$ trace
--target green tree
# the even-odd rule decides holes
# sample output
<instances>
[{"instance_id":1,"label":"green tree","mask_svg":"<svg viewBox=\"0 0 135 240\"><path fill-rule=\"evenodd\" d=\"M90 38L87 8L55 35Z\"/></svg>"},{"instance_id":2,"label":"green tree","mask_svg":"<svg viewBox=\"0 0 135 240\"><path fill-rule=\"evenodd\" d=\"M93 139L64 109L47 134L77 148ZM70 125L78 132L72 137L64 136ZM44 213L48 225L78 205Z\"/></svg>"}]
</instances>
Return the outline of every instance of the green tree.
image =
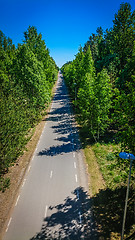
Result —
<instances>
[{"instance_id":1,"label":"green tree","mask_svg":"<svg viewBox=\"0 0 135 240\"><path fill-rule=\"evenodd\" d=\"M56 80L57 76L57 73L58 69L55 62L52 57L50 57L49 53L49 49L47 48L44 40L42 40L42 36L41 32L40 34L37 33L37 29L33 26L29 26L29 28L24 32L24 36L25 38L24 42L34 54L38 61L43 63L44 69L44 74L46 75L46 79L49 83L50 81L50 87L51 89L53 85Z\"/></svg>"},{"instance_id":2,"label":"green tree","mask_svg":"<svg viewBox=\"0 0 135 240\"><path fill-rule=\"evenodd\" d=\"M111 107L111 100L112 94L110 80L106 70L104 68L101 73L99 73L95 79L91 73L87 73L85 76L83 83L83 87L79 89L78 97L79 107L81 112L82 118L88 126L93 137L94 137L95 141L99 140L100 136L104 133L107 128L109 124L109 111Z\"/></svg>"},{"instance_id":3,"label":"green tree","mask_svg":"<svg viewBox=\"0 0 135 240\"><path fill-rule=\"evenodd\" d=\"M50 99L50 90L48 84L46 80L46 76L44 72L44 67L42 63L43 62L38 61L36 57L29 47L25 44L18 48L18 49L16 53L16 57L14 61L13 77L14 77L16 84L19 84L23 90L24 94L26 94L30 102L37 107L44 107L46 102L47 103Z\"/></svg>"},{"instance_id":4,"label":"green tree","mask_svg":"<svg viewBox=\"0 0 135 240\"><path fill-rule=\"evenodd\" d=\"M134 155L135 149L135 140L134 142L135 136L135 122L134 118L135 114L135 68L135 41L134 43L134 47L133 51L132 56L129 60L123 72L122 73L122 79L124 79L124 87L120 90L117 89L117 97L115 100L115 112L114 112L118 129L118 134L122 143L123 147L131 150Z\"/></svg>"},{"instance_id":5,"label":"green tree","mask_svg":"<svg viewBox=\"0 0 135 240\"><path fill-rule=\"evenodd\" d=\"M46 47L44 42L41 38L41 34L38 35L35 28L31 26L26 34L26 40L23 45L19 44L17 50L12 43L12 41L10 38L6 38L4 34L0 31L0 91L0 117L1 121L0 126L0 190L5 188L6 181L2 179L4 173L23 151L27 142L31 135L29 131L41 118L43 113L51 99L51 89L56 79L58 70L56 64L49 54L49 50Z\"/></svg>"},{"instance_id":6,"label":"green tree","mask_svg":"<svg viewBox=\"0 0 135 240\"><path fill-rule=\"evenodd\" d=\"M128 3L122 3L120 6L120 8L117 14L115 14L115 19L113 20L114 26L113 24L112 35L112 47L114 52L118 54L120 61L119 71L120 70L122 70L127 62L128 58L130 58L132 54L133 48L133 43L135 39L135 32L134 34L135 28L135 11L131 12L131 5Z\"/></svg>"}]
</instances>

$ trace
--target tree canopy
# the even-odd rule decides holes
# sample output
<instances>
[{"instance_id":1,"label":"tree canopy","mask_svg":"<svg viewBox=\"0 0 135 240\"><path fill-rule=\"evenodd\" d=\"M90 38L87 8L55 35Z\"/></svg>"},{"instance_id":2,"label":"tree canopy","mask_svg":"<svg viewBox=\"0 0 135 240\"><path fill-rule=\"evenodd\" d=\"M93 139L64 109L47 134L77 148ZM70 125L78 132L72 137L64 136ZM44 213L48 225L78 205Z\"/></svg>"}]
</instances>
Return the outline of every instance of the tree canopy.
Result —
<instances>
[{"instance_id":1,"label":"tree canopy","mask_svg":"<svg viewBox=\"0 0 135 240\"><path fill-rule=\"evenodd\" d=\"M95 34L93 33L85 44L83 48L80 48L76 56L75 60L64 65L63 64L62 70L67 84L78 114L83 123L88 126L89 132L97 142L100 137L104 135L105 131L112 130L118 133L118 136L122 144L123 148L135 154L135 146L134 142L135 136L135 61L135 11L131 11L131 5L128 3L122 3L113 21L113 27L104 31L103 31L102 27L98 27ZM76 93L76 101L74 100Z\"/></svg>"},{"instance_id":2,"label":"tree canopy","mask_svg":"<svg viewBox=\"0 0 135 240\"><path fill-rule=\"evenodd\" d=\"M58 68L55 62L51 56L50 57L49 51L46 47L45 42L42 38L42 35L37 33L37 29L32 26L24 33L24 40L22 44L18 44L18 47L16 48L11 39L7 38L0 30L0 82L1 80L0 89L0 117L1 121L0 132L0 189L2 189L2 178L3 174L8 168L17 158L22 153L30 134L30 130L41 118L43 113L51 100L51 90L57 78Z\"/></svg>"}]
</instances>

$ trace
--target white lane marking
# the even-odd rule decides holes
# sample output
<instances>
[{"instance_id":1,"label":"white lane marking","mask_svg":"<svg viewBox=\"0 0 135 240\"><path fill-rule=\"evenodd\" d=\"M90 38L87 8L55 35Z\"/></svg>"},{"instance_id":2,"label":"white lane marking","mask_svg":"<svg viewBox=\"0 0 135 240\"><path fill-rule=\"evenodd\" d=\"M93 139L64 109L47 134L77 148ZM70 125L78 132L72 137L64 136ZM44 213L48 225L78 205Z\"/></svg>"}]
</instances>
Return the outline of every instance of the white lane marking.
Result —
<instances>
[{"instance_id":1,"label":"white lane marking","mask_svg":"<svg viewBox=\"0 0 135 240\"><path fill-rule=\"evenodd\" d=\"M20 194L17 198L15 206L17 206L20 196Z\"/></svg>"},{"instance_id":2,"label":"white lane marking","mask_svg":"<svg viewBox=\"0 0 135 240\"><path fill-rule=\"evenodd\" d=\"M24 187L26 180L25 178L22 185L22 187Z\"/></svg>"},{"instance_id":3,"label":"white lane marking","mask_svg":"<svg viewBox=\"0 0 135 240\"><path fill-rule=\"evenodd\" d=\"M44 131L46 127L46 122L42 132L42 136L44 133Z\"/></svg>"},{"instance_id":4,"label":"white lane marking","mask_svg":"<svg viewBox=\"0 0 135 240\"><path fill-rule=\"evenodd\" d=\"M10 219L7 226L6 232L7 232L9 227L12 220L12 218L10 218Z\"/></svg>"},{"instance_id":5,"label":"white lane marking","mask_svg":"<svg viewBox=\"0 0 135 240\"><path fill-rule=\"evenodd\" d=\"M28 169L28 173L29 172L31 168L31 164Z\"/></svg>"},{"instance_id":6,"label":"white lane marking","mask_svg":"<svg viewBox=\"0 0 135 240\"><path fill-rule=\"evenodd\" d=\"M73 152L73 156L75 159L75 152Z\"/></svg>"},{"instance_id":7,"label":"white lane marking","mask_svg":"<svg viewBox=\"0 0 135 240\"><path fill-rule=\"evenodd\" d=\"M44 217L46 218L47 214L48 206L46 205Z\"/></svg>"},{"instance_id":8,"label":"white lane marking","mask_svg":"<svg viewBox=\"0 0 135 240\"><path fill-rule=\"evenodd\" d=\"M74 168L76 168L76 162L74 162Z\"/></svg>"},{"instance_id":9,"label":"white lane marking","mask_svg":"<svg viewBox=\"0 0 135 240\"><path fill-rule=\"evenodd\" d=\"M79 210L79 221L81 225L82 223L81 212Z\"/></svg>"},{"instance_id":10,"label":"white lane marking","mask_svg":"<svg viewBox=\"0 0 135 240\"><path fill-rule=\"evenodd\" d=\"M53 171L51 171L50 176L51 179L52 177Z\"/></svg>"},{"instance_id":11,"label":"white lane marking","mask_svg":"<svg viewBox=\"0 0 135 240\"><path fill-rule=\"evenodd\" d=\"M76 182L78 181L77 178L77 174L75 174L75 178Z\"/></svg>"}]
</instances>

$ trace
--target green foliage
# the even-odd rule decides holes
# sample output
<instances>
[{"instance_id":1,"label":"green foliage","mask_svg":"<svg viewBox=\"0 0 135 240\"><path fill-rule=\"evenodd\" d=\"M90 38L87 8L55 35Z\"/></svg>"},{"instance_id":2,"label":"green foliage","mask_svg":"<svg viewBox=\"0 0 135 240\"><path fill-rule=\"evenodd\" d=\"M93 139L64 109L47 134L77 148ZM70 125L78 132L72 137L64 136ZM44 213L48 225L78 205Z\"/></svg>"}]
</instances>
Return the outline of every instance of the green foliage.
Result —
<instances>
[{"instance_id":1,"label":"green foliage","mask_svg":"<svg viewBox=\"0 0 135 240\"><path fill-rule=\"evenodd\" d=\"M92 148L96 156L102 173L106 183L107 187L111 189L115 189L119 186L124 186L122 185L127 184L128 175L129 173L129 161L121 159L117 156L120 151L121 150L120 145L115 144L103 144L105 143L99 144L100 143L96 144L93 144ZM132 185L134 182L134 175L132 174L131 183ZM132 167L132 173L133 173L134 169Z\"/></svg>"},{"instance_id":2,"label":"green foliage","mask_svg":"<svg viewBox=\"0 0 135 240\"><path fill-rule=\"evenodd\" d=\"M109 122L108 116L111 105L111 86L109 77L106 70L104 68L96 77L94 63L91 52L90 48L89 46L84 54L81 48L76 56L76 59L71 63L64 65L62 69L67 83L73 96L75 96L76 100L76 105L78 109L80 115L80 119L89 127L90 132L96 141L99 140L100 135L102 135L107 127Z\"/></svg>"},{"instance_id":3,"label":"green foliage","mask_svg":"<svg viewBox=\"0 0 135 240\"><path fill-rule=\"evenodd\" d=\"M117 89L117 93L116 95L114 109L115 109L114 114L114 118L116 119L116 123L119 131L119 137L122 142L122 145L123 149L130 149L134 155L135 151L135 140L134 142L135 136L135 124L134 120L135 112L135 44L134 42L134 47L132 55L125 67L121 75L117 81L120 82L122 87L119 89Z\"/></svg>"},{"instance_id":4,"label":"green foliage","mask_svg":"<svg viewBox=\"0 0 135 240\"><path fill-rule=\"evenodd\" d=\"M104 132L110 129L118 133L119 139L121 141L123 149L130 151L134 154L135 152L135 122L134 118L135 114L135 44L135 11L131 12L131 7L129 3L122 3L118 12L113 21L113 26L109 31L108 29L104 32L100 26L95 33L90 36L83 49L80 48L75 60L64 65L62 69L66 82L70 90L70 93L73 99L73 104L76 97L76 110L79 115L79 118L89 127L89 131L97 142L98 138L105 133Z\"/></svg>"},{"instance_id":5,"label":"green foliage","mask_svg":"<svg viewBox=\"0 0 135 240\"><path fill-rule=\"evenodd\" d=\"M10 178L1 178L0 181L0 191L5 192L6 189L9 188L10 184Z\"/></svg>"},{"instance_id":6,"label":"green foliage","mask_svg":"<svg viewBox=\"0 0 135 240\"><path fill-rule=\"evenodd\" d=\"M19 84L29 100L34 106L40 107L44 107L44 104L50 100L50 92L49 85L46 79L46 76L42 62L38 61L35 55L34 54L27 45L22 45L18 50L16 53L16 57L13 64L14 66L13 72L13 76L15 80L15 84Z\"/></svg>"},{"instance_id":7,"label":"green foliage","mask_svg":"<svg viewBox=\"0 0 135 240\"><path fill-rule=\"evenodd\" d=\"M38 35L36 28L30 26L25 34L25 40L23 45L18 45L17 49L12 45L12 41L6 38L4 34L0 31L0 79L1 83L0 88L1 95L0 96L0 117L1 121L0 130L0 174L1 190L2 190L9 186L9 181L3 179L3 174L8 171L9 166L16 161L17 157L22 154L26 144L29 139L30 135L30 130L39 120L42 116L42 112L46 109L51 99L51 90L53 85L57 78L58 69L53 59L50 57L49 52L46 48L45 43L41 38L41 34Z\"/></svg>"},{"instance_id":8,"label":"green foliage","mask_svg":"<svg viewBox=\"0 0 135 240\"><path fill-rule=\"evenodd\" d=\"M131 5L128 3L122 3L120 6L120 8L117 14L115 14L115 18L113 22L114 24L112 31L112 48L114 52L118 54L120 61L120 67L119 65L120 70L122 70L127 62L128 58L130 58L132 54L133 46L133 42L135 39L135 32L134 34L135 26L135 10L132 14L131 9Z\"/></svg>"}]
</instances>

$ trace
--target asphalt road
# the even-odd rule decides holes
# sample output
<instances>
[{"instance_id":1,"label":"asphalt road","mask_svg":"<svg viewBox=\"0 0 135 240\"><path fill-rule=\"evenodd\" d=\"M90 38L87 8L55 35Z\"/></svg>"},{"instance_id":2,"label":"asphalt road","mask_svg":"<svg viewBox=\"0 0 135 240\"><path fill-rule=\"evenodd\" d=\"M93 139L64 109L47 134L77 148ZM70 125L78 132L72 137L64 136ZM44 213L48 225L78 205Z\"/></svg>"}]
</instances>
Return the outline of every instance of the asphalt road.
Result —
<instances>
[{"instance_id":1,"label":"asphalt road","mask_svg":"<svg viewBox=\"0 0 135 240\"><path fill-rule=\"evenodd\" d=\"M91 239L92 225L90 206L90 201L88 197L88 190L86 170L76 128L66 87L61 73L59 72L56 91L46 123L33 157L28 168L17 198L12 214L8 222L4 240L24 240L47 239Z\"/></svg>"}]
</instances>

